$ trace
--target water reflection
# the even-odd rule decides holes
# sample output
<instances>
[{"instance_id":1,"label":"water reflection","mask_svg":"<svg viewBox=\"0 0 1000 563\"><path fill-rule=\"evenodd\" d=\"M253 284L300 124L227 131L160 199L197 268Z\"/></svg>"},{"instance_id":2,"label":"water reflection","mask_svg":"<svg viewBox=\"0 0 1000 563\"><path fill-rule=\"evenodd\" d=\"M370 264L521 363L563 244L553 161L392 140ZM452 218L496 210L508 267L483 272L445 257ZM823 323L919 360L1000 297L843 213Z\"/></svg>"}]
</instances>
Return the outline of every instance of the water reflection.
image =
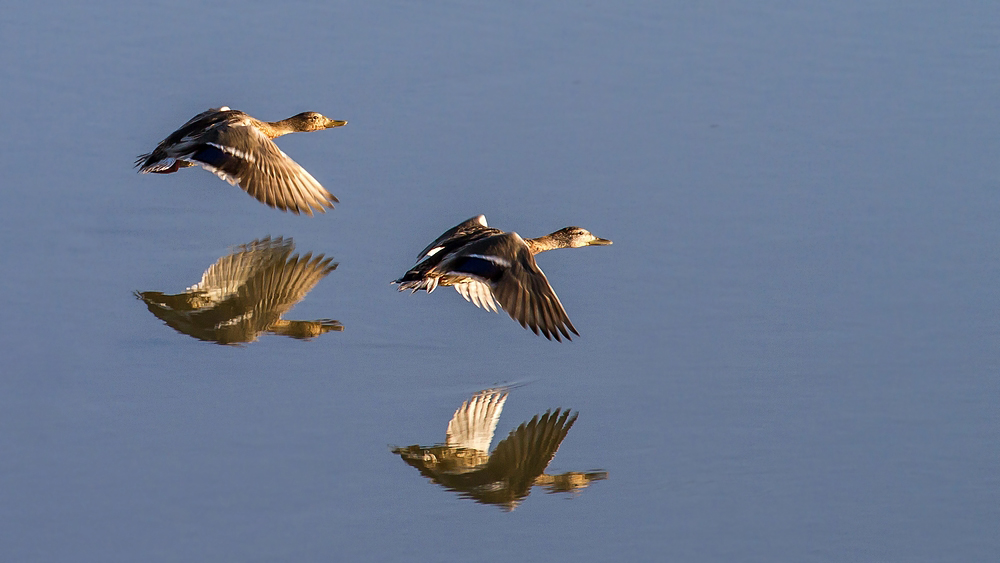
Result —
<instances>
[{"instance_id":1,"label":"water reflection","mask_svg":"<svg viewBox=\"0 0 1000 563\"><path fill-rule=\"evenodd\" d=\"M608 475L605 471L570 472L550 476L544 472L579 414L559 408L534 417L517 428L498 444L492 454L487 452L508 394L506 389L491 389L479 392L457 409L448 425L445 444L426 448L415 445L392 450L404 460L433 482L480 503L497 505L512 511L530 492L533 486L542 486L550 492L576 492L590 485L592 481L606 479Z\"/></svg>"},{"instance_id":2,"label":"water reflection","mask_svg":"<svg viewBox=\"0 0 1000 563\"><path fill-rule=\"evenodd\" d=\"M154 291L136 292L136 296L144 302L151 313L179 332L201 340L225 344L252 342L265 332L283 335L298 339L309 339L330 331L343 331L343 326L337 321L328 319L306 320L286 320L281 317L308 294L317 283L339 265L321 254L314 257L309 252L303 256L292 254L294 247L292 239L266 237L238 247L230 254L222 257L205 271L200 282L181 293L172 295Z\"/></svg>"}]
</instances>

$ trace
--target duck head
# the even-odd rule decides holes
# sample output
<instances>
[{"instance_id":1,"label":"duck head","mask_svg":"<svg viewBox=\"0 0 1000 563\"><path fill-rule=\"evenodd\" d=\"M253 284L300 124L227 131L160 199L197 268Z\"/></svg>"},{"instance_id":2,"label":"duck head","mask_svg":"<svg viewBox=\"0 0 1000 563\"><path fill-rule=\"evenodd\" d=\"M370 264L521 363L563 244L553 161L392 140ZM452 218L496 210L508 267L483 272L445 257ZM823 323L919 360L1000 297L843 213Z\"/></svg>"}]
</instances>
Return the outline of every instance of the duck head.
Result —
<instances>
[{"instance_id":1,"label":"duck head","mask_svg":"<svg viewBox=\"0 0 1000 563\"><path fill-rule=\"evenodd\" d=\"M301 132L306 132L317 131L346 125L348 122L344 120L337 120L331 119L317 112L303 112L283 121L290 126L296 131Z\"/></svg>"},{"instance_id":2,"label":"duck head","mask_svg":"<svg viewBox=\"0 0 1000 563\"><path fill-rule=\"evenodd\" d=\"M575 226L571 226L559 230L551 234L546 237L557 243L560 248L576 248L593 245L611 245L613 241L606 239L600 238L594 235L588 230Z\"/></svg>"}]
</instances>

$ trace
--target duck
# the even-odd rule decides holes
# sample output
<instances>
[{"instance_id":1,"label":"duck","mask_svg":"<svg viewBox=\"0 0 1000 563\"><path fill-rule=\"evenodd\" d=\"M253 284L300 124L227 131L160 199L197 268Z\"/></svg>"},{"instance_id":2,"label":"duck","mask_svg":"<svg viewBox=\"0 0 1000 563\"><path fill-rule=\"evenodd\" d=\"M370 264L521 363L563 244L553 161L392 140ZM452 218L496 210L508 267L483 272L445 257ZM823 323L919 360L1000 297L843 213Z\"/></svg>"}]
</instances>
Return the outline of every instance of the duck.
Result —
<instances>
[{"instance_id":1,"label":"duck","mask_svg":"<svg viewBox=\"0 0 1000 563\"><path fill-rule=\"evenodd\" d=\"M611 245L611 240L600 238L583 228L570 226L541 237L524 239L515 232L505 232L489 226L484 215L479 215L450 228L418 254L416 265L392 283L399 285L398 290L425 291L430 293L439 286L452 286L463 298L481 308L498 312L497 304L523 327L550 340L572 339L570 333L580 336L542 270L537 266L534 256L542 252L559 248Z\"/></svg>"},{"instance_id":2,"label":"duck","mask_svg":"<svg viewBox=\"0 0 1000 563\"><path fill-rule=\"evenodd\" d=\"M220 258L203 273L200 281L179 294L168 294L156 291L136 291L135 296L145 303L150 312L176 331L203 341L226 345L239 345L252 342L265 332L302 340L308 340L331 331L344 331L341 322L329 319L305 320L286 320L283 316L306 296L320 281L337 268L338 264L322 254L293 254L295 242L290 238L268 236L237 247L231 253Z\"/></svg>"},{"instance_id":3,"label":"duck","mask_svg":"<svg viewBox=\"0 0 1000 563\"><path fill-rule=\"evenodd\" d=\"M339 200L329 192L307 171L278 148L272 139L289 133L317 131L346 125L348 121L331 119L317 112L303 112L283 120L272 122L261 121L243 112L224 106L199 113L157 145L152 152L140 155L134 162L140 173L170 174L184 167L199 165L233 185L237 185L257 200L273 208L313 216L313 210L324 212Z\"/></svg>"},{"instance_id":4,"label":"duck","mask_svg":"<svg viewBox=\"0 0 1000 563\"><path fill-rule=\"evenodd\" d=\"M550 475L544 472L578 417L578 413L562 408L547 411L518 426L490 452L489 448L508 394L507 387L478 391L457 409L448 424L444 444L426 447L417 445L392 448L392 452L433 482L479 503L496 505L508 511L514 510L536 485L553 492L577 492L597 480L608 479L608 473L601 470Z\"/></svg>"}]
</instances>

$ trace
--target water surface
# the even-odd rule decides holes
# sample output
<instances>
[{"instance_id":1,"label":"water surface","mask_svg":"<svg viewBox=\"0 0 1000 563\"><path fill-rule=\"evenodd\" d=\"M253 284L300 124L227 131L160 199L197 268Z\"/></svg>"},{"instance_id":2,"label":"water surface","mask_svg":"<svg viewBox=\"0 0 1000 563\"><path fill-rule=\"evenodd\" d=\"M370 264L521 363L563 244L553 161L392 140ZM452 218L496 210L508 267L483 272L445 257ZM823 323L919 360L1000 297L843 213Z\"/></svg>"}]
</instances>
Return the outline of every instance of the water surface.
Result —
<instances>
[{"instance_id":1,"label":"water surface","mask_svg":"<svg viewBox=\"0 0 1000 563\"><path fill-rule=\"evenodd\" d=\"M5 104L0 210L3 328L0 397L0 556L8 561L399 560L430 554L441 560L663 561L989 561L1000 551L997 291L1000 200L998 43L1000 14L993 5L842 2L828 7L716 2L687 6L658 2L487 7L469 2L363 5L333 2L85 5L14 2L0 20L0 88ZM570 342L550 342L443 289L428 295L398 294L390 285L444 229L481 212L497 227L533 237L575 224L614 241L614 246L549 252L537 258L581 335ZM279 144L342 201L327 214L309 219L268 209L202 169L139 177L131 161L197 112L224 104L273 121L308 109L351 122L345 128L279 138ZM579 414L545 472L607 472L583 490L546 494L537 488L511 512L464 497L425 479L389 448L435 443L458 406L480 390L513 384L493 443L534 417L558 408ZM172 330L133 295L137 290L179 295L233 248L267 237L294 240L295 250L339 263L284 315L293 320L336 319L345 329L307 339L263 332L239 346L221 346Z\"/></svg>"}]
</instances>

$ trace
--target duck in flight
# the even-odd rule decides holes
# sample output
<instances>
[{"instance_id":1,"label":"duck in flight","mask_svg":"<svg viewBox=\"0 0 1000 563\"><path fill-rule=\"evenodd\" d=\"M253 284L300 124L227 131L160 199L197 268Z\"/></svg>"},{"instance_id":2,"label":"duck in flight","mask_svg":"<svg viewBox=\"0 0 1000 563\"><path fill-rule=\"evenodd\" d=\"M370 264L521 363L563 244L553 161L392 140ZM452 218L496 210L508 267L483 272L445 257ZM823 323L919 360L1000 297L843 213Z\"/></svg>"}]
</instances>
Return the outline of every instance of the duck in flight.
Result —
<instances>
[{"instance_id":1,"label":"duck in flight","mask_svg":"<svg viewBox=\"0 0 1000 563\"><path fill-rule=\"evenodd\" d=\"M304 112L280 121L268 122L258 120L243 112L225 106L208 110L197 115L158 144L151 153L140 155L135 161L140 173L172 173L181 168L199 165L214 173L231 184L237 185L259 201L271 207L312 216L313 209L322 212L339 200L329 192L308 172L278 148L272 139L289 133L316 131L347 125L347 121L333 120L315 112Z\"/></svg>"},{"instance_id":2,"label":"duck in flight","mask_svg":"<svg viewBox=\"0 0 1000 563\"><path fill-rule=\"evenodd\" d=\"M505 232L488 226L484 215L479 215L457 225L443 234L420 253L416 265L393 283L399 284L399 290L424 290L429 293L439 286L453 286L464 298L477 306L497 312L497 304L524 327L551 340L561 341L561 335L571 341L570 332L579 335L543 272L536 264L534 254L557 248L575 248L594 245L611 245L612 241L597 237L581 227L568 227L541 237L524 239L514 232Z\"/></svg>"}]
</instances>

